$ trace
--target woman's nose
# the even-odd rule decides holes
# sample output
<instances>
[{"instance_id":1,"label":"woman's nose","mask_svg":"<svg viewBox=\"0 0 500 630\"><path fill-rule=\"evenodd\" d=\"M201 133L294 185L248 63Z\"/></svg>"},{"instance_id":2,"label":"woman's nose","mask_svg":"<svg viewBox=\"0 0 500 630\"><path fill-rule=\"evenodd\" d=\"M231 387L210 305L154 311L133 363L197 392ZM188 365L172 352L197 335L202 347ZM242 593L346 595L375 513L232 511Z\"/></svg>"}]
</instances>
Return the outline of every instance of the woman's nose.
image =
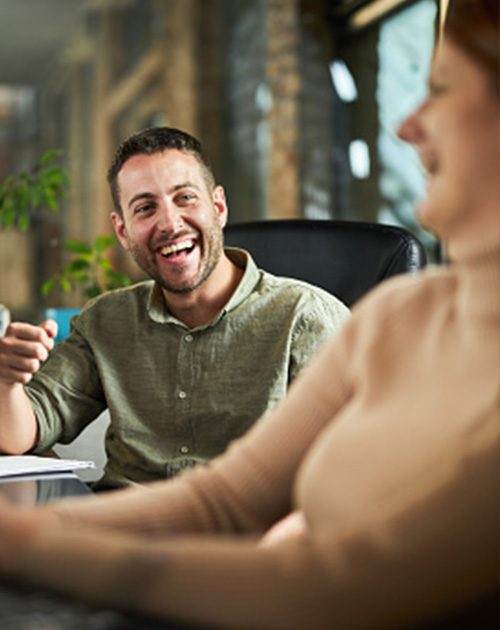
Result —
<instances>
[{"instance_id":1,"label":"woman's nose","mask_svg":"<svg viewBox=\"0 0 500 630\"><path fill-rule=\"evenodd\" d=\"M412 144L419 144L422 140L424 136L424 132L422 127L420 118L424 104L422 104L405 119L402 122L397 130L397 134L400 139Z\"/></svg>"}]
</instances>

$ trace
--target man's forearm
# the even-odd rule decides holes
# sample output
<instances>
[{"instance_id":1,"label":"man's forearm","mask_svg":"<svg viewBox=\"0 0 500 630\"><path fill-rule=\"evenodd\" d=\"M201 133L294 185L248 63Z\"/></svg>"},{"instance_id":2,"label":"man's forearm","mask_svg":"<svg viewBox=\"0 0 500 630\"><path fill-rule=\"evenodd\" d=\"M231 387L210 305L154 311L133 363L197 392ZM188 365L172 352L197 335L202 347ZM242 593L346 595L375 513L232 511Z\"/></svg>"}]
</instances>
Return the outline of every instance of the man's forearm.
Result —
<instances>
[{"instance_id":1,"label":"man's forearm","mask_svg":"<svg viewBox=\"0 0 500 630\"><path fill-rule=\"evenodd\" d=\"M38 426L31 403L21 384L7 384L0 382L0 452L7 454L22 454L32 449L36 443L38 430Z\"/></svg>"}]
</instances>

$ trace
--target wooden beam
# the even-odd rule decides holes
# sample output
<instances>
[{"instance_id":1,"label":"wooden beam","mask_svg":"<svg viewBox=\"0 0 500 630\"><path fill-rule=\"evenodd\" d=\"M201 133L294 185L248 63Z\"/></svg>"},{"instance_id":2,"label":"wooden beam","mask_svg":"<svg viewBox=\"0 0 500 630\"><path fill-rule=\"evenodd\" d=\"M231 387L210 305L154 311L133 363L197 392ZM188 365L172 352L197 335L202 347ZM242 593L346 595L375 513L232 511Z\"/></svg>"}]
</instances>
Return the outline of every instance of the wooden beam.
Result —
<instances>
[{"instance_id":1,"label":"wooden beam","mask_svg":"<svg viewBox=\"0 0 500 630\"><path fill-rule=\"evenodd\" d=\"M154 75L162 71L163 65L165 61L164 50L164 46L161 42L151 48L144 56L136 68L115 86L109 88L105 101L105 116L111 119L120 114L124 109L128 107L139 92L144 89Z\"/></svg>"}]
</instances>

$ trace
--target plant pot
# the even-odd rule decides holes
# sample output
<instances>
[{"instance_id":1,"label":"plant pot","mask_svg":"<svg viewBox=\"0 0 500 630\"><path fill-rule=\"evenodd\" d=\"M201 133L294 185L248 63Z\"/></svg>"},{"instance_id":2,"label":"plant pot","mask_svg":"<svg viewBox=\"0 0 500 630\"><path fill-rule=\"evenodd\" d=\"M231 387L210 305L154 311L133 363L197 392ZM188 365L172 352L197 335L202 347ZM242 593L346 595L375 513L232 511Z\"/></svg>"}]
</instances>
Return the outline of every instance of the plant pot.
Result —
<instances>
[{"instance_id":1,"label":"plant pot","mask_svg":"<svg viewBox=\"0 0 500 630\"><path fill-rule=\"evenodd\" d=\"M70 324L72 317L80 313L80 309L68 308L47 308L45 311L45 318L55 320L58 326L58 333L55 339L55 344L63 340L69 335L70 329Z\"/></svg>"}]
</instances>

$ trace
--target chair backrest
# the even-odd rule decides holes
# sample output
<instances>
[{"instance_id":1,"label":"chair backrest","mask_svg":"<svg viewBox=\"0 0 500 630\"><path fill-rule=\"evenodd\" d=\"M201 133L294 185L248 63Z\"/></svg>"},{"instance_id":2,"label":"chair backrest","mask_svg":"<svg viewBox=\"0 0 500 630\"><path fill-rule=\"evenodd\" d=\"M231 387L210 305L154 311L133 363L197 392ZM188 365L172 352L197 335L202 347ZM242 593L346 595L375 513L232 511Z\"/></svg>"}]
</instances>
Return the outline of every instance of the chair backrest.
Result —
<instances>
[{"instance_id":1,"label":"chair backrest","mask_svg":"<svg viewBox=\"0 0 500 630\"><path fill-rule=\"evenodd\" d=\"M329 220L274 220L235 224L229 224L225 229L225 245L242 247L251 253L259 267L276 275L291 277L309 282L330 292L350 306L375 285L388 277L405 272L415 272L426 265L425 251L419 240L408 231L399 227L372 223Z\"/></svg>"}]
</instances>

